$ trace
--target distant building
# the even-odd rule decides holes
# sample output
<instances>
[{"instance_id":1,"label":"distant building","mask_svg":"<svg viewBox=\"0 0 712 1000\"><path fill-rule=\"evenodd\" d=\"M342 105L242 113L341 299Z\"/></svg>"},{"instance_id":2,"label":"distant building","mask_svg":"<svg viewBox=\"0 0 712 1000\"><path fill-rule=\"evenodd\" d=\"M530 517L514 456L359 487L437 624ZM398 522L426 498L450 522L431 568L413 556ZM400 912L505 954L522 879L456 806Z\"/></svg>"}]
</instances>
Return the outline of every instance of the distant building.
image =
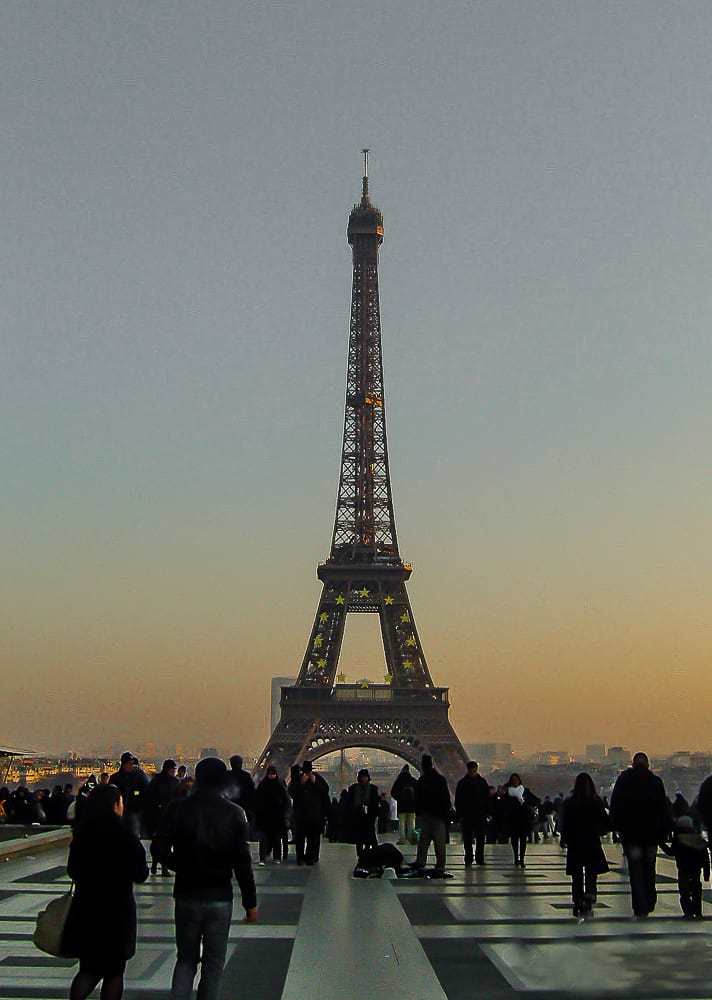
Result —
<instances>
[{"instance_id":1,"label":"distant building","mask_svg":"<svg viewBox=\"0 0 712 1000\"><path fill-rule=\"evenodd\" d=\"M280 676L281 677L273 677L271 681L271 702L270 731L273 732L281 717L280 698L281 700L281 688L294 686L297 678Z\"/></svg>"},{"instance_id":2,"label":"distant building","mask_svg":"<svg viewBox=\"0 0 712 1000\"><path fill-rule=\"evenodd\" d=\"M567 765L572 762L571 754L565 750L547 750L536 753L532 756L531 761L536 764L546 766L556 766Z\"/></svg>"},{"instance_id":3,"label":"distant building","mask_svg":"<svg viewBox=\"0 0 712 1000\"><path fill-rule=\"evenodd\" d=\"M586 762L602 763L606 758L606 745L595 743L586 745L585 750L585 758Z\"/></svg>"},{"instance_id":4,"label":"distant building","mask_svg":"<svg viewBox=\"0 0 712 1000\"><path fill-rule=\"evenodd\" d=\"M627 764L630 760L630 753L624 748L620 746L615 746L613 747L609 747L606 756L607 763L616 764Z\"/></svg>"},{"instance_id":5,"label":"distant building","mask_svg":"<svg viewBox=\"0 0 712 1000\"><path fill-rule=\"evenodd\" d=\"M512 759L512 748L510 743L500 742L493 742L489 743L474 743L464 745L469 758L487 767L506 765Z\"/></svg>"}]
</instances>

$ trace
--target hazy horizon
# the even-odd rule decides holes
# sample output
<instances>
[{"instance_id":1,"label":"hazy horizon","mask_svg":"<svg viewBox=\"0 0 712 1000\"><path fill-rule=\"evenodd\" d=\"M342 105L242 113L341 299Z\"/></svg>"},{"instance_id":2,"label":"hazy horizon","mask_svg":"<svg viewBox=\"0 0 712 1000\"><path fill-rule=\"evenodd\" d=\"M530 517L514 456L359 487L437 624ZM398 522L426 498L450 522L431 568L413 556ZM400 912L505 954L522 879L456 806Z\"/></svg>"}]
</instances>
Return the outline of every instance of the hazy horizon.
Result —
<instances>
[{"instance_id":1,"label":"hazy horizon","mask_svg":"<svg viewBox=\"0 0 712 1000\"><path fill-rule=\"evenodd\" d=\"M0 341L0 552L0 661L5 709L0 742L44 748L126 739L258 747L267 728L270 677L298 672L319 594L315 571L330 543L341 440L351 276L345 221L360 190L360 147L371 146L371 193L386 219L380 274L389 446L401 554L415 565L409 594L434 683L450 688L451 717L462 742L501 740L544 749L600 742L668 751L708 744L712 634L710 505L712 184L707 134L712 104L712 8L706 3L463 3L305 3L292 7L222 1L188 7L157 0L149 5L12 4L2 12L0 90L4 112L2 285L6 319ZM348 622L342 668L348 675L383 679L377 620Z\"/></svg>"}]
</instances>

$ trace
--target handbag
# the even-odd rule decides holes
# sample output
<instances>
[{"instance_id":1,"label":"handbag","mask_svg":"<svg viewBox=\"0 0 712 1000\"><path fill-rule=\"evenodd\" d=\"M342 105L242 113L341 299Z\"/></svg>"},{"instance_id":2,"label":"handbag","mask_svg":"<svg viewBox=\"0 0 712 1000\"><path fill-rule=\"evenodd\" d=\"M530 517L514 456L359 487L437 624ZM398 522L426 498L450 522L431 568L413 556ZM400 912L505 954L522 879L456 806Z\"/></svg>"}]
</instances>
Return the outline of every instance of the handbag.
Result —
<instances>
[{"instance_id":1,"label":"handbag","mask_svg":"<svg viewBox=\"0 0 712 1000\"><path fill-rule=\"evenodd\" d=\"M34 945L40 950L54 957L74 957L66 955L63 949L63 938L73 898L73 882L69 891L56 899L51 900L45 908L38 913L33 938Z\"/></svg>"}]
</instances>

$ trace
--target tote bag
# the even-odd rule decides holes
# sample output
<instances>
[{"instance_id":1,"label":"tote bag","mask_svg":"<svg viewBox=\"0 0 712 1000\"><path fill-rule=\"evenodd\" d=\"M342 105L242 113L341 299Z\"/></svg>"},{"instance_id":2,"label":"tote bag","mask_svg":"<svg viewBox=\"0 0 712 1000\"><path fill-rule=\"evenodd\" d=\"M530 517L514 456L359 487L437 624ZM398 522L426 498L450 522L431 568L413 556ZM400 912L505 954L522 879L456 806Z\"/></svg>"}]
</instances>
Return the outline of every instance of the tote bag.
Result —
<instances>
[{"instance_id":1,"label":"tote bag","mask_svg":"<svg viewBox=\"0 0 712 1000\"><path fill-rule=\"evenodd\" d=\"M52 900L45 909L38 913L33 939L34 945L40 950L55 957L71 957L64 954L62 947L64 933L73 897L73 884L69 891L58 898Z\"/></svg>"}]
</instances>

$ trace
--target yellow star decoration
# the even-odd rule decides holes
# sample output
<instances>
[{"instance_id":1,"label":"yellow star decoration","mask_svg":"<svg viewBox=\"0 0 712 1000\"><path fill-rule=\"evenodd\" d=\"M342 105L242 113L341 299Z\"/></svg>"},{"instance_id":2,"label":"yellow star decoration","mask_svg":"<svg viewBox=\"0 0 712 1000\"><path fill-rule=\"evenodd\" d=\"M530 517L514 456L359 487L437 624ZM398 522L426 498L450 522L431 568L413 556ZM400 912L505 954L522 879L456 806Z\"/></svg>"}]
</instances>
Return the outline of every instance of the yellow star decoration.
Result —
<instances>
[{"instance_id":1,"label":"yellow star decoration","mask_svg":"<svg viewBox=\"0 0 712 1000\"><path fill-rule=\"evenodd\" d=\"M314 643L314 647L317 649L321 648L323 644L323 638L319 635L318 634L315 638Z\"/></svg>"},{"instance_id":2,"label":"yellow star decoration","mask_svg":"<svg viewBox=\"0 0 712 1000\"><path fill-rule=\"evenodd\" d=\"M329 616L327 612L322 612L319 617L320 622L324 623L328 621L329 617Z\"/></svg>"},{"instance_id":3,"label":"yellow star decoration","mask_svg":"<svg viewBox=\"0 0 712 1000\"><path fill-rule=\"evenodd\" d=\"M324 658L320 658L317 662L317 666L319 669L323 669L326 665L326 661Z\"/></svg>"},{"instance_id":4,"label":"yellow star decoration","mask_svg":"<svg viewBox=\"0 0 712 1000\"><path fill-rule=\"evenodd\" d=\"M391 684L392 682L391 676L392 675L388 674L384 676L384 683L387 684Z\"/></svg>"},{"instance_id":5,"label":"yellow star decoration","mask_svg":"<svg viewBox=\"0 0 712 1000\"><path fill-rule=\"evenodd\" d=\"M338 605L344 605L345 603L345 599L344 595L339 594L335 599L335 603Z\"/></svg>"},{"instance_id":6,"label":"yellow star decoration","mask_svg":"<svg viewBox=\"0 0 712 1000\"><path fill-rule=\"evenodd\" d=\"M359 596L363 598L367 598L368 597L370 592L369 591L366 587L363 587L362 589L358 591Z\"/></svg>"},{"instance_id":7,"label":"yellow star decoration","mask_svg":"<svg viewBox=\"0 0 712 1000\"><path fill-rule=\"evenodd\" d=\"M401 622L406 623L410 621L410 617L408 612L406 611L401 615L400 620Z\"/></svg>"},{"instance_id":8,"label":"yellow star decoration","mask_svg":"<svg viewBox=\"0 0 712 1000\"><path fill-rule=\"evenodd\" d=\"M411 636L411 637L407 639L406 644L406 645L410 647L414 647L416 646L416 642L415 638Z\"/></svg>"},{"instance_id":9,"label":"yellow star decoration","mask_svg":"<svg viewBox=\"0 0 712 1000\"><path fill-rule=\"evenodd\" d=\"M384 604L387 605L392 605L394 602L394 598L390 595L386 595L384 599Z\"/></svg>"},{"instance_id":10,"label":"yellow star decoration","mask_svg":"<svg viewBox=\"0 0 712 1000\"><path fill-rule=\"evenodd\" d=\"M409 660L404 660L403 662L403 666L405 670L411 670L413 669L413 665L411 661Z\"/></svg>"}]
</instances>

